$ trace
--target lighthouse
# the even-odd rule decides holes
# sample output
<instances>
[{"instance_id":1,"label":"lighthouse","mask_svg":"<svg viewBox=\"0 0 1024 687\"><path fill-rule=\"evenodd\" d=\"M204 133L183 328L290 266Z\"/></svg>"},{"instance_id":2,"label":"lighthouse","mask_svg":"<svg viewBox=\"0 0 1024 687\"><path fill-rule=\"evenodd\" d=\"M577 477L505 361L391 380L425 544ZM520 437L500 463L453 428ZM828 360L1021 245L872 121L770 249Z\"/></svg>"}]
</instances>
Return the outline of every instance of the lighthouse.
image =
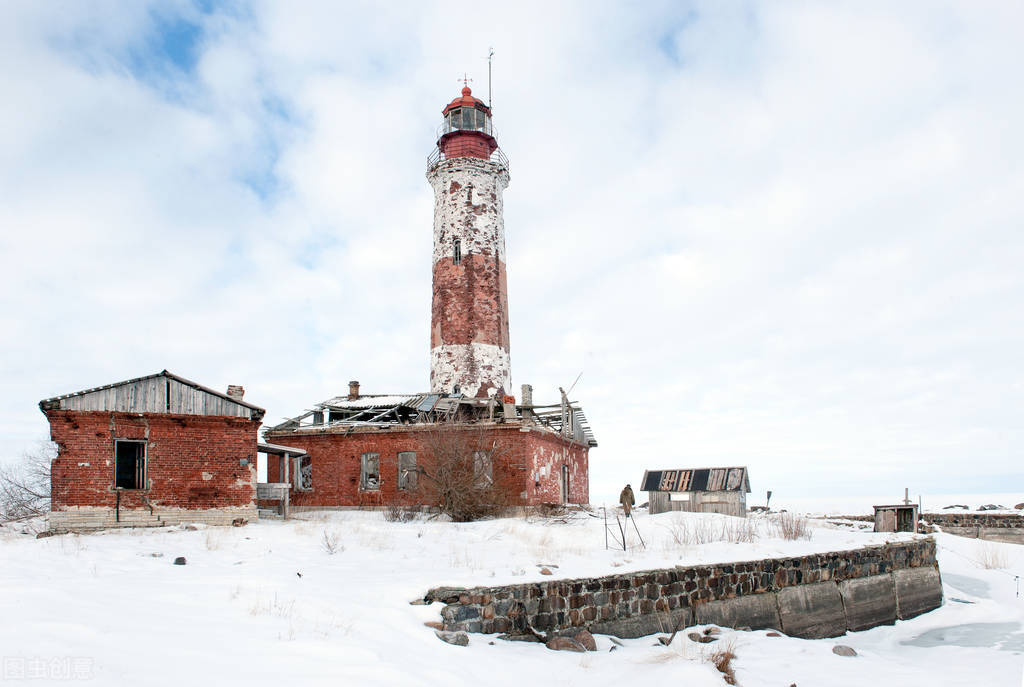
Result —
<instances>
[{"instance_id":1,"label":"lighthouse","mask_svg":"<svg viewBox=\"0 0 1024 687\"><path fill-rule=\"evenodd\" d=\"M460 95L442 110L443 121L438 131L437 147L429 157L427 177L434 191L431 357L430 385L432 393L457 394L479 398L507 394L511 387L508 305L502 193L509 183L508 161L498 146L492 124L490 108L474 96L467 84Z\"/></svg>"}]
</instances>

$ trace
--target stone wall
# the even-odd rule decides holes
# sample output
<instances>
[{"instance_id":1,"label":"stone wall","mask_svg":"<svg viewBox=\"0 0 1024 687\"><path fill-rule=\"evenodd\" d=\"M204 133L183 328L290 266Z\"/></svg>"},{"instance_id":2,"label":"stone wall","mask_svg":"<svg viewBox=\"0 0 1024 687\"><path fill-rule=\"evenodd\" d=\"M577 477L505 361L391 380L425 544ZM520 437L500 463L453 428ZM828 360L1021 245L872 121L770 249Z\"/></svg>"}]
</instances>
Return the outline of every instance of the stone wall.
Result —
<instances>
[{"instance_id":1,"label":"stone wall","mask_svg":"<svg viewBox=\"0 0 1024 687\"><path fill-rule=\"evenodd\" d=\"M1024 544L1024 515L1013 514L973 513L960 513L923 514L920 520L938 526L943 532L965 537L1019 544Z\"/></svg>"},{"instance_id":2,"label":"stone wall","mask_svg":"<svg viewBox=\"0 0 1024 687\"><path fill-rule=\"evenodd\" d=\"M694 624L714 624L755 629L775 628L793 636L813 638L834 636L908 618L941 606L942 594L933 538L797 557L654 570L583 579L559 580L495 587L431 589L424 599L446 603L441 613L445 630L520 635L535 632L554 634L574 632L581 628L622 637L636 637Z\"/></svg>"},{"instance_id":3,"label":"stone wall","mask_svg":"<svg viewBox=\"0 0 1024 687\"><path fill-rule=\"evenodd\" d=\"M1013 514L971 513L928 513L921 515L921 520L943 528L950 527L974 527L997 528L1024 528L1024 515Z\"/></svg>"}]
</instances>

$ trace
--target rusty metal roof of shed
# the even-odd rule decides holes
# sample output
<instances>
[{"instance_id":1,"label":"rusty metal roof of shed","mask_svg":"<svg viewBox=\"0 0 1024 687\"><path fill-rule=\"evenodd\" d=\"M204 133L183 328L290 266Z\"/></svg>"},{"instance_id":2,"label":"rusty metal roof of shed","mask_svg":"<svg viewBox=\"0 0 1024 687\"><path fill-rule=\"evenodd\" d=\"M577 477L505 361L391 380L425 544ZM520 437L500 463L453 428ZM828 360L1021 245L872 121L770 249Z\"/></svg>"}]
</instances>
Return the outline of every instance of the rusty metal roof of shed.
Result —
<instances>
[{"instance_id":1,"label":"rusty metal roof of shed","mask_svg":"<svg viewBox=\"0 0 1024 687\"><path fill-rule=\"evenodd\" d=\"M717 468L671 469L645 471L642 481L641 491L681 492L692 491L737 491L750 492L749 477L746 467L721 467Z\"/></svg>"}]
</instances>

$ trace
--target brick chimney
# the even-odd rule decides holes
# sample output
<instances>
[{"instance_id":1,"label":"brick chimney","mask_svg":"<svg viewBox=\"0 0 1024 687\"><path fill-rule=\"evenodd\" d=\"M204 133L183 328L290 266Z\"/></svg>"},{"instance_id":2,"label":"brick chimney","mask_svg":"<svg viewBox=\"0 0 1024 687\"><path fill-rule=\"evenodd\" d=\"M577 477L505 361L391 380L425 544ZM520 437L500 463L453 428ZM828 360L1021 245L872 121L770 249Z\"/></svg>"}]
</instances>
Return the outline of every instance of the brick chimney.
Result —
<instances>
[{"instance_id":1,"label":"brick chimney","mask_svg":"<svg viewBox=\"0 0 1024 687\"><path fill-rule=\"evenodd\" d=\"M226 395L233 399L237 401L241 401L243 399L245 391L243 386L239 385L229 385L227 388Z\"/></svg>"},{"instance_id":2,"label":"brick chimney","mask_svg":"<svg viewBox=\"0 0 1024 687\"><path fill-rule=\"evenodd\" d=\"M348 400L357 400L360 396L360 383L357 381L349 381L349 389Z\"/></svg>"}]
</instances>

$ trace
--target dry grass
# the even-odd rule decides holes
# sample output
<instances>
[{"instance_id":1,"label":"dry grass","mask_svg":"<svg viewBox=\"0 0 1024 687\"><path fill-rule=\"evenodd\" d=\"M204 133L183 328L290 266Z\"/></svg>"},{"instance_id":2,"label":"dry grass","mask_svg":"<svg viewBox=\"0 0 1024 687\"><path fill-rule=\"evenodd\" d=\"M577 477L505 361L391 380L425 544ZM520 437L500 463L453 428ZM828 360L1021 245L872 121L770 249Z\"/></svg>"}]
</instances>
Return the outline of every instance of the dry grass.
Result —
<instances>
[{"instance_id":1,"label":"dry grass","mask_svg":"<svg viewBox=\"0 0 1024 687\"><path fill-rule=\"evenodd\" d=\"M985 542L978 545L975 558L979 566L984 569L1005 569L1010 567L1009 557L1005 548L989 542Z\"/></svg>"},{"instance_id":2,"label":"dry grass","mask_svg":"<svg viewBox=\"0 0 1024 687\"><path fill-rule=\"evenodd\" d=\"M782 512L771 517L771 528L776 535L786 540L812 539L812 532L808 519L788 512Z\"/></svg>"},{"instance_id":3,"label":"dry grass","mask_svg":"<svg viewBox=\"0 0 1024 687\"><path fill-rule=\"evenodd\" d=\"M723 674L723 678L726 684L731 685L737 685L734 666L733 668L732 662L736 657L733 645L726 645L715 650L709 657L710 662Z\"/></svg>"},{"instance_id":4,"label":"dry grass","mask_svg":"<svg viewBox=\"0 0 1024 687\"><path fill-rule=\"evenodd\" d=\"M718 542L741 543L751 543L757 540L758 536L756 523L745 518L730 518L719 521L706 519L676 518L667 526L671 540L676 547L696 546Z\"/></svg>"},{"instance_id":5,"label":"dry grass","mask_svg":"<svg viewBox=\"0 0 1024 687\"><path fill-rule=\"evenodd\" d=\"M206 531L204 539L205 548L211 551L220 549L222 544L221 535L218 533L211 531Z\"/></svg>"},{"instance_id":6,"label":"dry grass","mask_svg":"<svg viewBox=\"0 0 1024 687\"><path fill-rule=\"evenodd\" d=\"M286 601L279 599L276 592L273 597L254 603L250 608L249 612L251 616L268 615L283 618L292 618L294 614L295 599Z\"/></svg>"}]
</instances>

